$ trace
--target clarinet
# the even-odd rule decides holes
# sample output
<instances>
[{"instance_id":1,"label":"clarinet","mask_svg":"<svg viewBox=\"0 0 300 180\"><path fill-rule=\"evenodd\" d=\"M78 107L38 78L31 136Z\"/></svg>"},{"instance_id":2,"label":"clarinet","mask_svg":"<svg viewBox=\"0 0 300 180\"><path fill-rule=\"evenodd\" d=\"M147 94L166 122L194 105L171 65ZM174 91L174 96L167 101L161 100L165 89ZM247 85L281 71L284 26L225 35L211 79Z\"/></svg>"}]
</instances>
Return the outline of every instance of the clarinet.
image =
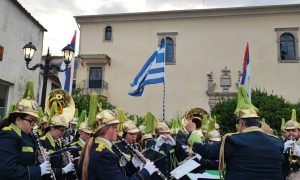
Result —
<instances>
[{"instance_id":1,"label":"clarinet","mask_svg":"<svg viewBox=\"0 0 300 180\"><path fill-rule=\"evenodd\" d=\"M126 162L125 163L121 165L126 165L130 160L119 148L116 144L111 145L113 146L116 152L115 152L117 156L121 159L121 163L125 161ZM122 161L123 159L124 161Z\"/></svg>"},{"instance_id":2,"label":"clarinet","mask_svg":"<svg viewBox=\"0 0 300 180\"><path fill-rule=\"evenodd\" d=\"M67 151L63 154L65 154L69 162L73 162L75 160L71 157L71 153L68 151ZM79 180L78 175L76 171L76 168L74 172L73 170L73 175L75 176L75 180ZM65 139L61 138L63 148L64 146L65 148L67 143Z\"/></svg>"},{"instance_id":3,"label":"clarinet","mask_svg":"<svg viewBox=\"0 0 300 180\"><path fill-rule=\"evenodd\" d=\"M147 160L143 154L136 149L131 145L124 140L121 136L118 136L118 138L132 153L133 154L138 158L144 163L146 164ZM156 173L157 171L157 173L162 179L167 180L167 179L160 170L157 169Z\"/></svg>"},{"instance_id":4,"label":"clarinet","mask_svg":"<svg viewBox=\"0 0 300 180\"><path fill-rule=\"evenodd\" d=\"M34 131L32 132L34 136L36 139L38 147L44 161L49 161L48 157L46 155L46 149L42 146L39 138L38 137L37 132ZM56 180L55 174L52 168L50 171L50 178L54 180Z\"/></svg>"}]
</instances>

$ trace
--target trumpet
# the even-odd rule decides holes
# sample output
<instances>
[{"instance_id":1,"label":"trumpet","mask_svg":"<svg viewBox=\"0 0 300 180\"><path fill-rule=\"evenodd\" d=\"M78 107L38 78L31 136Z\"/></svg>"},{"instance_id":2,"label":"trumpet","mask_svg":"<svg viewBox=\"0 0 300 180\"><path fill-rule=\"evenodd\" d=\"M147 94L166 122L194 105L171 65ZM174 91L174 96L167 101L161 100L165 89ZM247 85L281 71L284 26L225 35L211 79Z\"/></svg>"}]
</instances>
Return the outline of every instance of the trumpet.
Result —
<instances>
[{"instance_id":1,"label":"trumpet","mask_svg":"<svg viewBox=\"0 0 300 180\"><path fill-rule=\"evenodd\" d=\"M33 135L36 139L39 150L42 157L44 161L49 161L49 158L46 154L46 149L42 146L40 141L38 137L38 135L36 131L33 131ZM50 177L52 180L56 180L55 174L52 168L50 171Z\"/></svg>"},{"instance_id":2,"label":"trumpet","mask_svg":"<svg viewBox=\"0 0 300 180\"><path fill-rule=\"evenodd\" d=\"M132 153L133 154L138 158L144 163L146 164L147 160L141 152L140 152L131 145L124 140L126 139L124 139L120 136L118 136L118 138ZM157 170L157 173L162 179L167 180L167 179L164 175L160 170Z\"/></svg>"},{"instance_id":3,"label":"trumpet","mask_svg":"<svg viewBox=\"0 0 300 180\"><path fill-rule=\"evenodd\" d=\"M296 151L297 141L295 139L291 139L293 140L293 144L289 151L289 157L288 157L290 164L297 164L298 162L298 156L296 155Z\"/></svg>"}]
</instances>

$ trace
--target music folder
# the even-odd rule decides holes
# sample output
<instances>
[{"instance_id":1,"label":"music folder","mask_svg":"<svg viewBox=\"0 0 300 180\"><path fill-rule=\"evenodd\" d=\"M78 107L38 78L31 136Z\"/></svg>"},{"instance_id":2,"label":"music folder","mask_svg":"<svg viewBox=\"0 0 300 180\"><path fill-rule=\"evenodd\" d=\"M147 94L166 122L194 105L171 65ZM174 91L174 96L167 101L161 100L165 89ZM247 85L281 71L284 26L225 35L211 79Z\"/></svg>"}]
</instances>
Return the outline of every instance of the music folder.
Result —
<instances>
[{"instance_id":1,"label":"music folder","mask_svg":"<svg viewBox=\"0 0 300 180\"><path fill-rule=\"evenodd\" d=\"M177 167L170 173L172 177L176 178L174 179L179 179L191 171L200 166L200 164L195 161L196 160L190 159L188 160L182 164Z\"/></svg>"},{"instance_id":2,"label":"music folder","mask_svg":"<svg viewBox=\"0 0 300 180\"><path fill-rule=\"evenodd\" d=\"M149 148L144 150L142 153L145 157L151 161L156 162L165 157L165 155L157 151L151 147Z\"/></svg>"}]
</instances>

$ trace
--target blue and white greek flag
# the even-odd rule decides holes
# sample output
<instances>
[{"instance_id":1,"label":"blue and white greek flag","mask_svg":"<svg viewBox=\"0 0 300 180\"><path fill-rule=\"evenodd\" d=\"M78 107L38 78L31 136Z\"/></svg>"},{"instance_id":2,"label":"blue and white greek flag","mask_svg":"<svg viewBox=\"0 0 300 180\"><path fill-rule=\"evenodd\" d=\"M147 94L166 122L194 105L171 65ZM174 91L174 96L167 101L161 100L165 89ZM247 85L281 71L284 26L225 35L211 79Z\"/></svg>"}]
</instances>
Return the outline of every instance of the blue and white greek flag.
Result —
<instances>
[{"instance_id":1,"label":"blue and white greek flag","mask_svg":"<svg viewBox=\"0 0 300 180\"><path fill-rule=\"evenodd\" d=\"M146 85L153 84L162 83L164 82L165 56L165 40L163 39L160 44L160 45L157 49L147 61L135 78L133 82L130 84L132 89L130 93L129 91L129 95L134 96L141 96L143 92Z\"/></svg>"}]
</instances>

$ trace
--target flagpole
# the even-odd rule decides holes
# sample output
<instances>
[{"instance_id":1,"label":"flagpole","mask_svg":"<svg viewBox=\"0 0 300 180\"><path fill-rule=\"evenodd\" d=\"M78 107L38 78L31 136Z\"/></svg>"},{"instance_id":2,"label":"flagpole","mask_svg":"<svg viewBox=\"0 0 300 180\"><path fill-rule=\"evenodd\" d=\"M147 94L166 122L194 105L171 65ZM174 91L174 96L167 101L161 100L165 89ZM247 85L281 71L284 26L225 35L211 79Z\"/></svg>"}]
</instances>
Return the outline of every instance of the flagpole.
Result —
<instances>
[{"instance_id":1,"label":"flagpole","mask_svg":"<svg viewBox=\"0 0 300 180\"><path fill-rule=\"evenodd\" d=\"M251 83L250 79L251 69L251 64L250 60L251 60L250 56L250 52L249 41L247 41L248 49L249 64L249 66L248 70L249 70L247 78L248 80L248 96L251 103Z\"/></svg>"},{"instance_id":2,"label":"flagpole","mask_svg":"<svg viewBox=\"0 0 300 180\"><path fill-rule=\"evenodd\" d=\"M165 40L164 45L165 50L164 57L164 69L163 73L164 75L163 90L163 121L166 122L165 117L165 73L166 67L165 69L166 59L166 38L164 38L164 42Z\"/></svg>"}]
</instances>

